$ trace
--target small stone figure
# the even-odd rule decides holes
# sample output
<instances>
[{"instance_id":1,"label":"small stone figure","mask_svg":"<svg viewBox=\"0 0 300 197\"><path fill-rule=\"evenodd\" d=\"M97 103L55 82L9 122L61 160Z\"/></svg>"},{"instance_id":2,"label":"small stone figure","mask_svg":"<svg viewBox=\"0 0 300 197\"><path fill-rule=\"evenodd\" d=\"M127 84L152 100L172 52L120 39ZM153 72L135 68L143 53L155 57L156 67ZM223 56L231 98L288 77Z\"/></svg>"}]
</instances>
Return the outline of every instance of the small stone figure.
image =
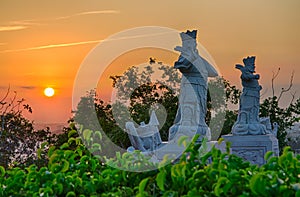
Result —
<instances>
[{"instance_id":1,"label":"small stone figure","mask_svg":"<svg viewBox=\"0 0 300 197\"><path fill-rule=\"evenodd\" d=\"M148 125L143 122L141 122L139 127L137 128L136 129L133 122L126 122L126 128L129 134L129 138L131 142L132 146L127 150L140 150L143 152L152 151L158 148L162 143L158 127L159 125L156 115L154 111L152 111Z\"/></svg>"},{"instance_id":2,"label":"small stone figure","mask_svg":"<svg viewBox=\"0 0 300 197\"><path fill-rule=\"evenodd\" d=\"M214 67L199 55L197 48L196 35L198 31L194 30L192 31L183 32L180 34L182 41L182 47L177 46L174 50L181 52L178 61L175 61L174 68L179 69L182 74L182 77L180 90L179 105L176 117L173 126L169 130L169 140L172 140L175 136L176 133L180 130L183 132L187 130L192 130L201 135L200 139L205 135L210 141L210 131L205 121L206 114L207 110L207 83L208 77L214 77L218 76L218 74Z\"/></svg>"},{"instance_id":3,"label":"small stone figure","mask_svg":"<svg viewBox=\"0 0 300 197\"><path fill-rule=\"evenodd\" d=\"M259 119L259 111L260 103L259 105L260 97L260 91L262 88L258 82L260 75L255 73L255 56L251 56L243 59L244 66L237 64L236 67L238 69L242 72L241 77L242 82L243 90L240 100L238 118L233 127L232 130L233 135L257 135L270 134L272 131L271 124L269 119Z\"/></svg>"},{"instance_id":4,"label":"small stone figure","mask_svg":"<svg viewBox=\"0 0 300 197\"><path fill-rule=\"evenodd\" d=\"M264 125L265 125L266 129L266 133L269 134L273 134L276 138L277 136L278 128L279 126L277 122L275 122L272 124L271 125L270 117L261 117L260 119L260 123ZM273 125L273 130L272 128Z\"/></svg>"}]
</instances>

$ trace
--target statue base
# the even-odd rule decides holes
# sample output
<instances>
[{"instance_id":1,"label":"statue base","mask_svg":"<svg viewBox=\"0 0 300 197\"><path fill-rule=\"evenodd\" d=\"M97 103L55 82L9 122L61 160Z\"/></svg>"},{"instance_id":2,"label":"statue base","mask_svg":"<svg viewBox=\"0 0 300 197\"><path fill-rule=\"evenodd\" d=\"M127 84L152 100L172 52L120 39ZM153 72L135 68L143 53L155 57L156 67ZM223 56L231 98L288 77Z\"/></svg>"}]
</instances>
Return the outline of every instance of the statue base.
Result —
<instances>
[{"instance_id":1,"label":"statue base","mask_svg":"<svg viewBox=\"0 0 300 197\"><path fill-rule=\"evenodd\" d=\"M156 152L155 150L153 155L154 155L158 162L162 161L165 156L166 156L169 158L174 158L174 162L175 161L181 156L185 149L183 146L178 146L178 144L177 143L167 142L163 142L164 145L159 149ZM199 153L204 155L204 154L208 152L214 147L218 149L222 152L225 153L226 151L226 144L223 140L219 145L217 141L210 141L205 143L207 144L202 146L199 149Z\"/></svg>"},{"instance_id":2,"label":"statue base","mask_svg":"<svg viewBox=\"0 0 300 197\"><path fill-rule=\"evenodd\" d=\"M231 146L232 154L234 154L248 161L253 164L262 165L266 163L264 156L268 151L272 151L274 156L279 156L279 150L278 141L276 137L272 134L267 134L269 135L245 135L241 136L231 135L223 135L222 137L226 141L231 142Z\"/></svg>"},{"instance_id":3,"label":"statue base","mask_svg":"<svg viewBox=\"0 0 300 197\"><path fill-rule=\"evenodd\" d=\"M205 125L206 126L186 126L178 124L176 124L172 126L171 127L169 130L169 141L170 141L176 138L180 138L178 136L184 135L187 136L192 137L196 134L198 134L200 135L198 139L197 140L198 143L201 143L203 137L206 137L209 142L211 139L211 132L209 127Z\"/></svg>"}]
</instances>

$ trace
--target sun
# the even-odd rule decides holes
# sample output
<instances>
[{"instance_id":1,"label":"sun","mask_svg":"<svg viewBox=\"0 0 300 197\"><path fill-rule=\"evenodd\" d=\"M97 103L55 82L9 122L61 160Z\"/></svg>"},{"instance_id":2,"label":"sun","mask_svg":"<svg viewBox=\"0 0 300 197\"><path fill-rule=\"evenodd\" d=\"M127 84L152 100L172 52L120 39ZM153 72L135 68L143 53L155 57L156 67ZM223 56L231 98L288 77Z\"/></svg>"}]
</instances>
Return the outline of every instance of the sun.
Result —
<instances>
[{"instance_id":1,"label":"sun","mask_svg":"<svg viewBox=\"0 0 300 197\"><path fill-rule=\"evenodd\" d=\"M44 95L48 97L52 97L55 93L55 90L53 88L49 87L48 87L44 89Z\"/></svg>"}]
</instances>

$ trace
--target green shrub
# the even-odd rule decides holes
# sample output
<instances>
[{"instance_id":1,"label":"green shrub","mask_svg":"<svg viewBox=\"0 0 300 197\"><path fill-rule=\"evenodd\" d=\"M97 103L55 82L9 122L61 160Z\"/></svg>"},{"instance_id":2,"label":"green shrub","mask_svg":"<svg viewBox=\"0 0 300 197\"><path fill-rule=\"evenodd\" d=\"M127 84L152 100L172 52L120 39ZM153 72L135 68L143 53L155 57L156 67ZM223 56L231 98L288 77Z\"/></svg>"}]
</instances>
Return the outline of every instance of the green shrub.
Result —
<instances>
[{"instance_id":1,"label":"green shrub","mask_svg":"<svg viewBox=\"0 0 300 197\"><path fill-rule=\"evenodd\" d=\"M213 149L205 155L198 150L199 145L193 145L189 146L178 162L161 167L156 170L144 172L135 172L125 171L112 167L101 162L104 158L100 156L93 156L82 143L79 137L73 137L77 135L73 130L69 132L69 141L58 147L51 146L48 151L49 160L47 166L38 168L35 164L23 169L17 167L5 169L4 167L0 167L0 196L300 196L300 156L294 156L290 149L286 147L281 157L271 157L271 152L266 154L267 163L260 167L251 164L234 155L223 153L219 150ZM132 162L132 157L128 152L108 161L112 164L127 163ZM86 131L84 136L93 135L97 132ZM92 151L100 151L96 149Z\"/></svg>"}]
</instances>

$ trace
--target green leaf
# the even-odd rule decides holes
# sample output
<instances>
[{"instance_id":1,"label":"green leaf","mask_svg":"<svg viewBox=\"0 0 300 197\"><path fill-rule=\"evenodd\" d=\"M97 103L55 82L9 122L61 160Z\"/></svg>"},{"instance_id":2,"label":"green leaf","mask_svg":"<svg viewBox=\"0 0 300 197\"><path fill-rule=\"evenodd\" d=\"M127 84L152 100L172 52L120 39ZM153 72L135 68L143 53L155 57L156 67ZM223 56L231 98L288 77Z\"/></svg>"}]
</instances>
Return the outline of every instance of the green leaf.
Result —
<instances>
[{"instance_id":1,"label":"green leaf","mask_svg":"<svg viewBox=\"0 0 300 197\"><path fill-rule=\"evenodd\" d=\"M47 142L43 142L41 145L41 149L44 149L46 145L50 144Z\"/></svg>"},{"instance_id":2,"label":"green leaf","mask_svg":"<svg viewBox=\"0 0 300 197\"><path fill-rule=\"evenodd\" d=\"M67 197L76 197L76 196L75 192L71 191L69 191L66 196Z\"/></svg>"},{"instance_id":3,"label":"green leaf","mask_svg":"<svg viewBox=\"0 0 300 197\"><path fill-rule=\"evenodd\" d=\"M94 143L92 146L91 151L92 153L96 151L101 151L101 145L97 143Z\"/></svg>"},{"instance_id":4,"label":"green leaf","mask_svg":"<svg viewBox=\"0 0 300 197\"><path fill-rule=\"evenodd\" d=\"M56 148L55 146L51 146L48 151L48 157L51 157L54 152Z\"/></svg>"},{"instance_id":5,"label":"green leaf","mask_svg":"<svg viewBox=\"0 0 300 197\"><path fill-rule=\"evenodd\" d=\"M5 168L2 166L0 166L0 177L4 177L5 173Z\"/></svg>"},{"instance_id":6,"label":"green leaf","mask_svg":"<svg viewBox=\"0 0 300 197\"><path fill-rule=\"evenodd\" d=\"M53 186L56 188L57 188L57 194L60 194L58 195L62 194L63 190L63 184L59 183Z\"/></svg>"},{"instance_id":7,"label":"green leaf","mask_svg":"<svg viewBox=\"0 0 300 197\"><path fill-rule=\"evenodd\" d=\"M39 148L37 150L37 155L38 159L41 159L42 150L43 149Z\"/></svg>"},{"instance_id":8,"label":"green leaf","mask_svg":"<svg viewBox=\"0 0 300 197\"><path fill-rule=\"evenodd\" d=\"M200 192L198 192L196 188L194 188L188 192L187 196L191 197L195 197L202 196Z\"/></svg>"},{"instance_id":9,"label":"green leaf","mask_svg":"<svg viewBox=\"0 0 300 197\"><path fill-rule=\"evenodd\" d=\"M102 139L102 135L100 131L95 131L94 136L96 137L94 138L99 138L101 140Z\"/></svg>"},{"instance_id":10,"label":"green leaf","mask_svg":"<svg viewBox=\"0 0 300 197\"><path fill-rule=\"evenodd\" d=\"M219 146L224 140L224 138L219 138L218 142Z\"/></svg>"},{"instance_id":11,"label":"green leaf","mask_svg":"<svg viewBox=\"0 0 300 197\"><path fill-rule=\"evenodd\" d=\"M139 193L143 194L144 191L149 179L149 177L144 179L140 182L139 187Z\"/></svg>"},{"instance_id":12,"label":"green leaf","mask_svg":"<svg viewBox=\"0 0 300 197\"><path fill-rule=\"evenodd\" d=\"M188 136L181 136L178 141L178 145L181 146L181 145L186 146L186 142L188 138Z\"/></svg>"},{"instance_id":13,"label":"green leaf","mask_svg":"<svg viewBox=\"0 0 300 197\"><path fill-rule=\"evenodd\" d=\"M68 143L71 144L75 141L76 144L76 139L74 137L70 137L68 140Z\"/></svg>"},{"instance_id":14,"label":"green leaf","mask_svg":"<svg viewBox=\"0 0 300 197\"><path fill-rule=\"evenodd\" d=\"M61 164L55 163L50 166L50 170L55 173L58 173L59 172L61 167L60 165Z\"/></svg>"},{"instance_id":15,"label":"green leaf","mask_svg":"<svg viewBox=\"0 0 300 197\"><path fill-rule=\"evenodd\" d=\"M76 151L81 158L83 152L81 148L77 147Z\"/></svg>"},{"instance_id":16,"label":"green leaf","mask_svg":"<svg viewBox=\"0 0 300 197\"><path fill-rule=\"evenodd\" d=\"M269 159L273 154L273 152L272 151L268 151L265 155L264 158L267 162Z\"/></svg>"},{"instance_id":17,"label":"green leaf","mask_svg":"<svg viewBox=\"0 0 300 197\"><path fill-rule=\"evenodd\" d=\"M61 172L66 172L69 168L69 162L67 160L63 159L62 158L62 162L63 168L62 166Z\"/></svg>"},{"instance_id":18,"label":"green leaf","mask_svg":"<svg viewBox=\"0 0 300 197\"><path fill-rule=\"evenodd\" d=\"M214 189L214 191L217 196L221 196L222 193L226 193L226 191L224 191L224 185L225 185L230 181L225 177L221 177L217 179L219 180L218 181Z\"/></svg>"},{"instance_id":19,"label":"green leaf","mask_svg":"<svg viewBox=\"0 0 300 197\"><path fill-rule=\"evenodd\" d=\"M65 143L61 145L60 148L61 149L65 149L69 147L69 144L67 143Z\"/></svg>"},{"instance_id":20,"label":"green leaf","mask_svg":"<svg viewBox=\"0 0 300 197\"><path fill-rule=\"evenodd\" d=\"M157 175L156 180L158 186L161 191L164 191L165 190L164 185L166 178L166 174L164 170L160 171Z\"/></svg>"},{"instance_id":21,"label":"green leaf","mask_svg":"<svg viewBox=\"0 0 300 197\"><path fill-rule=\"evenodd\" d=\"M80 162L81 164L85 164L89 161L89 157L85 155L81 157Z\"/></svg>"},{"instance_id":22,"label":"green leaf","mask_svg":"<svg viewBox=\"0 0 300 197\"><path fill-rule=\"evenodd\" d=\"M256 174L250 179L249 184L250 188L253 193L257 195L266 195L265 191L266 189L266 183L263 174Z\"/></svg>"},{"instance_id":23,"label":"green leaf","mask_svg":"<svg viewBox=\"0 0 300 197\"><path fill-rule=\"evenodd\" d=\"M91 136L92 132L91 130L87 129L86 128L83 132L83 136L85 140L89 140Z\"/></svg>"},{"instance_id":24,"label":"green leaf","mask_svg":"<svg viewBox=\"0 0 300 197\"><path fill-rule=\"evenodd\" d=\"M68 138L72 137L73 135L77 134L77 131L75 130L71 130L68 134Z\"/></svg>"}]
</instances>

